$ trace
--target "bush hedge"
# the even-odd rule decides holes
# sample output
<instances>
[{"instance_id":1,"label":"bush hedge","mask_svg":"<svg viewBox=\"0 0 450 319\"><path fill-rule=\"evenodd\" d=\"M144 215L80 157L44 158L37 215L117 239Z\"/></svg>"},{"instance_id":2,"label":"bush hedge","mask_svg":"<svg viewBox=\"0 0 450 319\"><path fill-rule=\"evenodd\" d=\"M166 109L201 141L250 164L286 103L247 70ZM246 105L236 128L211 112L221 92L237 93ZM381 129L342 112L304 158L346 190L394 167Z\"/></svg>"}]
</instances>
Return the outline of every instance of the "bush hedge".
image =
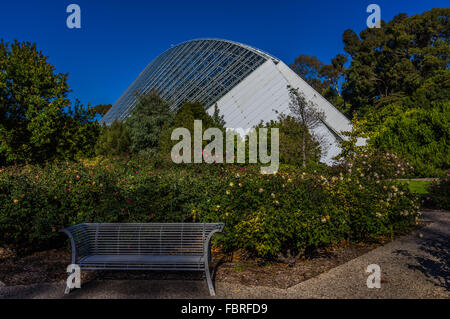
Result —
<instances>
[{"instance_id":1,"label":"bush hedge","mask_svg":"<svg viewBox=\"0 0 450 319\"><path fill-rule=\"evenodd\" d=\"M59 247L67 242L56 230L72 225L85 222L226 222L225 233L216 236L215 242L227 252L242 249L262 258L278 258L283 255L297 256L307 250L329 245L342 240L364 240L371 237L390 235L403 230L418 221L418 204L405 185L400 185L393 180L381 178L378 173L364 174L361 168L349 172L344 164L340 169L318 172L303 172L287 166L274 175L261 175L258 167L226 165L177 165L163 161L111 160L100 159L88 161L57 163L44 166L12 166L0 170L0 247L8 247L22 254L37 250Z\"/></svg>"}]
</instances>

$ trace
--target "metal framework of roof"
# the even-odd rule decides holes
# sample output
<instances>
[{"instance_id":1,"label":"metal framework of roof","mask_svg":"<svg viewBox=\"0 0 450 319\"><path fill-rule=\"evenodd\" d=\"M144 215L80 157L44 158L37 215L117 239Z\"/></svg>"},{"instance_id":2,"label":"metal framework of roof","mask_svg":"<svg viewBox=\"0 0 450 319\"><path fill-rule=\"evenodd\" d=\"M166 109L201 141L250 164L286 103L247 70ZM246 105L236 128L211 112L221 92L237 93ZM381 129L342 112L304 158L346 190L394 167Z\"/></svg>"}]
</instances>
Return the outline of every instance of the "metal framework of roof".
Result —
<instances>
[{"instance_id":1,"label":"metal framework of roof","mask_svg":"<svg viewBox=\"0 0 450 319\"><path fill-rule=\"evenodd\" d=\"M173 108L178 108L186 101L199 101L208 108L216 102L249 74L269 59L278 60L261 51L242 44L230 41L214 39L200 39L182 43L166 51L150 63L119 99L101 121L109 124L115 120L124 120L136 102L136 92L143 94L151 90L156 90L162 98L170 102Z\"/></svg>"}]
</instances>

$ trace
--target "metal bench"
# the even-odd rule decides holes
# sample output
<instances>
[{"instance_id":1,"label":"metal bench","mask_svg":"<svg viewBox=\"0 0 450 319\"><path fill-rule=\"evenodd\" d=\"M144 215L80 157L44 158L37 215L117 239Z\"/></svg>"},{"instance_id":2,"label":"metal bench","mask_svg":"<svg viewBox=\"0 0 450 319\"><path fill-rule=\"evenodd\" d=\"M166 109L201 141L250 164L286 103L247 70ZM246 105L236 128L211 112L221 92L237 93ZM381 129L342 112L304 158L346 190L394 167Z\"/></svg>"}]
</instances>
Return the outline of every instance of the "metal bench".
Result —
<instances>
[{"instance_id":1,"label":"metal bench","mask_svg":"<svg viewBox=\"0 0 450 319\"><path fill-rule=\"evenodd\" d=\"M224 223L101 223L86 223L67 228L59 231L66 234L70 239L72 250L72 264L80 266L80 270L156 270L179 271L205 271L207 282L211 296L215 295L208 264L211 262L210 241L214 233L222 232ZM70 288L66 288L66 295L70 292Z\"/></svg>"}]
</instances>

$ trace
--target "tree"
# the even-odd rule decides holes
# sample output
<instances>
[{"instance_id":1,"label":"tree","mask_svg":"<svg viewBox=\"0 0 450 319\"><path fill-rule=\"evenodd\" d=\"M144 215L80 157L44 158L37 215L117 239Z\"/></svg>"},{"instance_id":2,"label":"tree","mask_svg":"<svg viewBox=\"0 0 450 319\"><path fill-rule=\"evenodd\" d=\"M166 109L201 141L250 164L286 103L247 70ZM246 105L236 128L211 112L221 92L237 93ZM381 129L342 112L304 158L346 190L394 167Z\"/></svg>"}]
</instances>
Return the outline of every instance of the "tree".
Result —
<instances>
[{"instance_id":1,"label":"tree","mask_svg":"<svg viewBox=\"0 0 450 319\"><path fill-rule=\"evenodd\" d=\"M366 120L358 120L358 117L355 115L352 121L352 131L342 132L342 134L347 137L339 141L341 152L334 159L338 161L344 161L349 160L356 155L370 152L373 148L373 145L368 143L363 143L362 140L366 141L374 137L374 133L367 132L365 128Z\"/></svg>"},{"instance_id":2,"label":"tree","mask_svg":"<svg viewBox=\"0 0 450 319\"><path fill-rule=\"evenodd\" d=\"M316 105L311 101L307 100L303 93L299 92L299 90L288 86L290 101L289 108L292 114L292 116L300 125L303 129L302 130L300 143L301 149L302 166L305 167L307 162L310 160L309 150L315 149L318 137L314 135L313 130L323 123L326 115L322 112L318 111ZM308 134L312 134L313 138L308 138Z\"/></svg>"},{"instance_id":3,"label":"tree","mask_svg":"<svg viewBox=\"0 0 450 319\"><path fill-rule=\"evenodd\" d=\"M192 138L194 135L194 120L202 120L202 133L209 128L215 128L224 129L220 125L223 120L216 107L213 117L208 114L200 102L185 102L177 112L171 125L166 125L163 130L161 136L159 149L166 154L170 153L172 148L177 142L171 140L172 131L177 128L185 128L189 130ZM204 147L207 143L206 141L202 141ZM192 151L194 151L194 146L192 143Z\"/></svg>"},{"instance_id":4,"label":"tree","mask_svg":"<svg viewBox=\"0 0 450 319\"><path fill-rule=\"evenodd\" d=\"M226 124L224 118L224 116L220 114L220 111L218 107L217 102L214 106L214 112L212 116L212 119L216 128L224 129Z\"/></svg>"},{"instance_id":5,"label":"tree","mask_svg":"<svg viewBox=\"0 0 450 319\"><path fill-rule=\"evenodd\" d=\"M446 172L450 166L450 100L443 102L433 102L432 108L428 110L416 108L398 112L390 116L386 117L383 123L379 128L378 134L373 140L373 144L379 149L391 151L401 156L409 161L414 167L417 174L424 176L436 176Z\"/></svg>"},{"instance_id":6,"label":"tree","mask_svg":"<svg viewBox=\"0 0 450 319\"><path fill-rule=\"evenodd\" d=\"M343 86L343 94L345 98L352 106L351 113L358 112L362 117L371 108L380 109L388 104L397 103L405 97L410 96L421 86L426 79L433 75L435 71L444 70L448 67L450 50L448 20L450 9L433 9L422 14L409 17L405 14L398 14L391 22L381 22L381 28L369 28L362 31L359 36L352 30L345 31L343 36L344 48L351 58L351 65L346 71L347 80Z\"/></svg>"},{"instance_id":7,"label":"tree","mask_svg":"<svg viewBox=\"0 0 450 319\"><path fill-rule=\"evenodd\" d=\"M102 118L112 107L112 105L110 104L101 104L94 106L93 109L96 115L96 117L98 117Z\"/></svg>"},{"instance_id":8,"label":"tree","mask_svg":"<svg viewBox=\"0 0 450 319\"><path fill-rule=\"evenodd\" d=\"M295 165L304 165L303 163L309 164L313 162L316 163L320 161L321 155L321 147L320 142L316 140L302 124L293 117L285 114L279 114L277 120L273 120L267 123L259 125L259 127L272 128L279 128L279 147L280 163ZM270 135L269 133L267 143L270 144ZM306 143L302 143L303 139L306 139ZM305 144L305 148L299 146ZM302 155L305 151L306 156ZM305 162L303 158L306 158Z\"/></svg>"},{"instance_id":9,"label":"tree","mask_svg":"<svg viewBox=\"0 0 450 319\"><path fill-rule=\"evenodd\" d=\"M349 113L352 117L356 115L365 121L364 129L374 136L369 141L381 151L394 152L406 159L415 166L416 175L429 176L438 174L449 166L447 138L449 129L448 112L448 105L450 97L450 72L448 68L450 47L448 21L450 9L444 9L435 9L409 17L405 14L399 14L390 21L381 23L381 28L363 30L358 36L354 31L348 30L343 33L344 48L351 58L351 64L345 71L345 81L342 86L342 95L350 109Z\"/></svg>"},{"instance_id":10,"label":"tree","mask_svg":"<svg viewBox=\"0 0 450 319\"><path fill-rule=\"evenodd\" d=\"M0 165L13 163L34 162L41 162L57 158L71 159L81 155L82 150L92 150L96 132L98 133L98 124L92 119L92 113L76 102L76 106L72 106L67 96L70 90L67 80L68 74L55 73L55 67L49 63L44 55L36 49L36 44L16 41L10 44L0 40ZM74 133L82 135L73 136Z\"/></svg>"},{"instance_id":11,"label":"tree","mask_svg":"<svg viewBox=\"0 0 450 319\"><path fill-rule=\"evenodd\" d=\"M101 129L99 124L94 120L95 114L94 109L89 106L85 107L81 104L79 100L76 100L74 104L67 108L67 110L62 114L63 119L60 123L60 135L56 141L57 143L57 151L56 158L67 160L93 156L95 155L95 146Z\"/></svg>"},{"instance_id":12,"label":"tree","mask_svg":"<svg viewBox=\"0 0 450 319\"><path fill-rule=\"evenodd\" d=\"M294 63L289 67L294 71L310 85L317 91L320 93L324 90L328 88L329 84L322 79L321 72L324 63L314 56L309 56L302 54L296 58Z\"/></svg>"},{"instance_id":13,"label":"tree","mask_svg":"<svg viewBox=\"0 0 450 319\"><path fill-rule=\"evenodd\" d=\"M346 64L348 60L347 56L343 54L339 54L334 58L332 59L331 64L326 65L316 57L302 54L295 59L294 63L290 67L311 86L317 91L325 97L325 98L342 111L346 113L346 104L342 95L342 85L345 79Z\"/></svg>"},{"instance_id":14,"label":"tree","mask_svg":"<svg viewBox=\"0 0 450 319\"><path fill-rule=\"evenodd\" d=\"M121 156L129 154L130 142L130 138L128 133L127 128L122 122L114 121L109 127L105 125L102 128L97 143L95 147L95 151L97 155L110 156Z\"/></svg>"},{"instance_id":15,"label":"tree","mask_svg":"<svg viewBox=\"0 0 450 319\"><path fill-rule=\"evenodd\" d=\"M127 128L130 139L130 151L136 153L147 150L157 150L162 129L166 124L169 125L172 123L174 117L174 113L171 109L169 104L160 97L157 92L153 90L145 94L137 94L137 102L129 117L124 121Z\"/></svg>"},{"instance_id":16,"label":"tree","mask_svg":"<svg viewBox=\"0 0 450 319\"><path fill-rule=\"evenodd\" d=\"M347 56L343 54L339 54L334 58L332 59L332 63L328 65L324 65L320 70L320 75L327 79L327 81L336 95L342 96L341 91L341 86L344 79L345 72L346 68L345 65L348 60Z\"/></svg>"}]
</instances>

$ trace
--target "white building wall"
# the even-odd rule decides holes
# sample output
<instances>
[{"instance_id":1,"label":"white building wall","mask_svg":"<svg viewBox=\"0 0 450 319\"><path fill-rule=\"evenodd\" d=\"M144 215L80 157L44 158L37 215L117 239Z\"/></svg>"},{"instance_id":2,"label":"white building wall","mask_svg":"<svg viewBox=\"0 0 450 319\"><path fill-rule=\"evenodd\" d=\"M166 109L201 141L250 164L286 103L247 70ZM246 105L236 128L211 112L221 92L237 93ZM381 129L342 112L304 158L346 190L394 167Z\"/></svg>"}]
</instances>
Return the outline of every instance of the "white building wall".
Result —
<instances>
[{"instance_id":1,"label":"white building wall","mask_svg":"<svg viewBox=\"0 0 450 319\"><path fill-rule=\"evenodd\" d=\"M285 114L289 114L289 94L287 88L288 85L298 89L305 94L306 97L314 102L320 110L324 112L326 116L325 123L313 131L324 138L324 152L323 152L321 161L328 164L332 164L332 158L336 156L340 151L335 134L340 135L340 131L347 131L351 130L351 122L331 104L281 61L276 64L271 60L268 60L253 72L217 102L218 107L225 120L227 128L248 130L262 121L266 122L277 119L277 115L274 110ZM214 109L212 106L208 111L211 115Z\"/></svg>"}]
</instances>

